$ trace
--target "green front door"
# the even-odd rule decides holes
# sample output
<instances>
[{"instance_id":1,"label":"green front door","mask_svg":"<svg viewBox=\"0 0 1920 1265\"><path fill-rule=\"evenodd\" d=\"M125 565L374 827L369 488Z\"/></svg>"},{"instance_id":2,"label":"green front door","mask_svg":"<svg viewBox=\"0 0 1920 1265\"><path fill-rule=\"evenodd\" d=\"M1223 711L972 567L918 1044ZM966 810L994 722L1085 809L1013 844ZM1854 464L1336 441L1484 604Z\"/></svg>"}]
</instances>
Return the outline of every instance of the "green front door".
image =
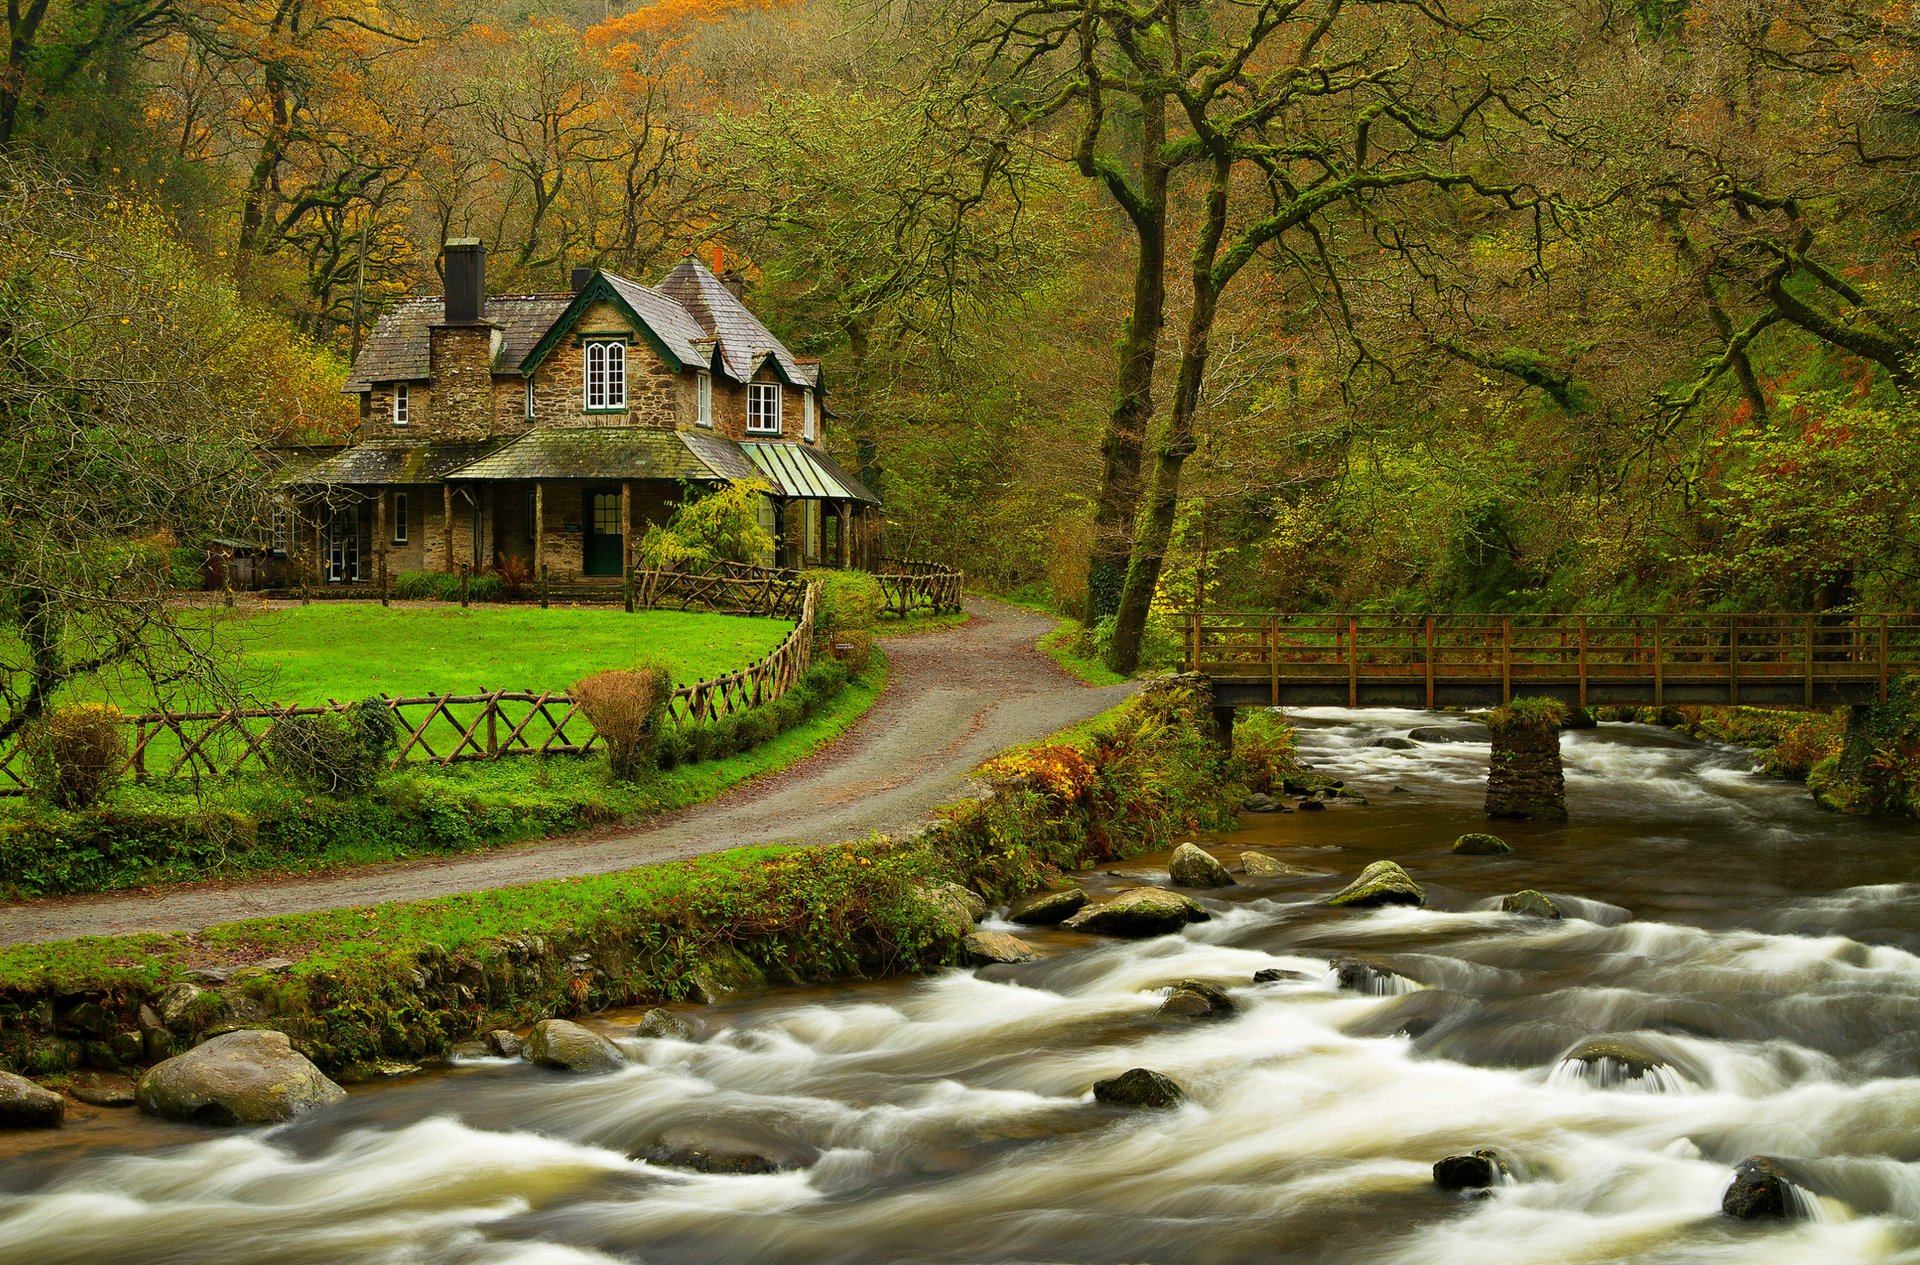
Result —
<instances>
[{"instance_id":1,"label":"green front door","mask_svg":"<svg viewBox=\"0 0 1920 1265\"><path fill-rule=\"evenodd\" d=\"M610 487L589 487L586 492L583 519L583 573L589 576L618 576L622 574L621 492L618 486Z\"/></svg>"}]
</instances>

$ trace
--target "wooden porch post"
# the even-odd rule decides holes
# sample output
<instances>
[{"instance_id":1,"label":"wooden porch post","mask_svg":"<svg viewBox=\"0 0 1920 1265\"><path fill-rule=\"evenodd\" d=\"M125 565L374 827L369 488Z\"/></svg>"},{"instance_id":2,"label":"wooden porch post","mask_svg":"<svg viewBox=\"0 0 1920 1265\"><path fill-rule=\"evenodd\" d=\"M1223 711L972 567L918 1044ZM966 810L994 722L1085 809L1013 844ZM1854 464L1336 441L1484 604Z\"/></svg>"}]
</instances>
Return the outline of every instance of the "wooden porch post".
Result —
<instances>
[{"instance_id":1,"label":"wooden porch post","mask_svg":"<svg viewBox=\"0 0 1920 1265\"><path fill-rule=\"evenodd\" d=\"M634 611L632 521L632 489L630 480L621 483L621 530L624 607L628 614Z\"/></svg>"},{"instance_id":2,"label":"wooden porch post","mask_svg":"<svg viewBox=\"0 0 1920 1265\"><path fill-rule=\"evenodd\" d=\"M534 487L534 577L539 587L541 604L544 609L547 604L544 515L544 483L536 479Z\"/></svg>"},{"instance_id":3,"label":"wooden porch post","mask_svg":"<svg viewBox=\"0 0 1920 1265\"><path fill-rule=\"evenodd\" d=\"M387 606L389 602L387 588L387 551L389 535L388 526L388 503L392 494L390 489L383 488L377 498L374 548L376 559L377 582L379 586L382 606Z\"/></svg>"},{"instance_id":4,"label":"wooden porch post","mask_svg":"<svg viewBox=\"0 0 1920 1265\"><path fill-rule=\"evenodd\" d=\"M455 570L454 559L453 491L450 483L443 482L443 515L444 571L450 575Z\"/></svg>"},{"instance_id":5,"label":"wooden porch post","mask_svg":"<svg viewBox=\"0 0 1920 1265\"><path fill-rule=\"evenodd\" d=\"M836 504L837 534L837 564L840 569L847 569L851 564L851 538L853 519L853 511L852 502L842 501Z\"/></svg>"}]
</instances>

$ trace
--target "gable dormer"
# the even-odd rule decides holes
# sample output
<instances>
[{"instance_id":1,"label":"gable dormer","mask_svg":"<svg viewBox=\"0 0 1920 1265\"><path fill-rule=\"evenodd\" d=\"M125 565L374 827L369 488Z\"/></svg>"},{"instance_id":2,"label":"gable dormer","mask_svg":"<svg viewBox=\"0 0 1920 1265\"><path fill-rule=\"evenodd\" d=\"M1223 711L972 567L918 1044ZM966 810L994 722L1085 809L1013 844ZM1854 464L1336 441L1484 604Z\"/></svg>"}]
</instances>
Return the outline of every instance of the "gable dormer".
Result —
<instances>
[{"instance_id":1,"label":"gable dormer","mask_svg":"<svg viewBox=\"0 0 1920 1265\"><path fill-rule=\"evenodd\" d=\"M702 346L706 335L684 310L661 294L617 274L597 270L582 279L577 293L520 363L520 373L531 382L532 411L539 425L638 426L677 430L691 421L692 376L713 362L714 350Z\"/></svg>"}]
</instances>

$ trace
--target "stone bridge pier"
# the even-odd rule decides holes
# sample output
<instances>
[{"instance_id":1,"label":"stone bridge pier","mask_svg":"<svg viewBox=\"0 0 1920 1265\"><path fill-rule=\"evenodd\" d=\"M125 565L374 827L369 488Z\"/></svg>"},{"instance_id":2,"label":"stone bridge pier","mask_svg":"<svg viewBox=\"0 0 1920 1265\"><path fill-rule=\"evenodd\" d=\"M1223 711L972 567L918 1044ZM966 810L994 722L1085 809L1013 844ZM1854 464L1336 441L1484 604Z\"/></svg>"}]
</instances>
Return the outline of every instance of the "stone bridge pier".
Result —
<instances>
[{"instance_id":1,"label":"stone bridge pier","mask_svg":"<svg viewBox=\"0 0 1920 1265\"><path fill-rule=\"evenodd\" d=\"M1559 736L1567 714L1565 706L1554 699L1522 697L1492 711L1488 716L1492 747L1484 811L1488 818L1549 821L1568 820Z\"/></svg>"}]
</instances>

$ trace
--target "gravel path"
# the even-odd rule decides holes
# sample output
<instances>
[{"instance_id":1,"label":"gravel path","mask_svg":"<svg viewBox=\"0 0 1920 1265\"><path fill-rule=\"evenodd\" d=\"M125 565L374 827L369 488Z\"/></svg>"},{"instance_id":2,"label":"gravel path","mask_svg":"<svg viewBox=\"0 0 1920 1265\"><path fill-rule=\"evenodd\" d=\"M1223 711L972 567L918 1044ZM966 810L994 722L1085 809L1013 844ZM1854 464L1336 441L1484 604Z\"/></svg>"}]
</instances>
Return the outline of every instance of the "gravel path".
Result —
<instances>
[{"instance_id":1,"label":"gravel path","mask_svg":"<svg viewBox=\"0 0 1920 1265\"><path fill-rule=\"evenodd\" d=\"M291 878L246 880L0 906L0 945L149 931L181 931L246 918L419 899L573 875L597 874L751 844L820 845L878 832L897 834L917 828L934 807L966 795L969 771L1001 748L1032 741L1091 716L1124 699L1132 686L1086 687L1032 647L1054 621L1002 603L969 597L970 622L952 630L889 639L885 644L890 666L888 688L867 715L832 745L778 774L753 780L703 804L655 819L639 828L620 828L480 853Z\"/></svg>"}]
</instances>

